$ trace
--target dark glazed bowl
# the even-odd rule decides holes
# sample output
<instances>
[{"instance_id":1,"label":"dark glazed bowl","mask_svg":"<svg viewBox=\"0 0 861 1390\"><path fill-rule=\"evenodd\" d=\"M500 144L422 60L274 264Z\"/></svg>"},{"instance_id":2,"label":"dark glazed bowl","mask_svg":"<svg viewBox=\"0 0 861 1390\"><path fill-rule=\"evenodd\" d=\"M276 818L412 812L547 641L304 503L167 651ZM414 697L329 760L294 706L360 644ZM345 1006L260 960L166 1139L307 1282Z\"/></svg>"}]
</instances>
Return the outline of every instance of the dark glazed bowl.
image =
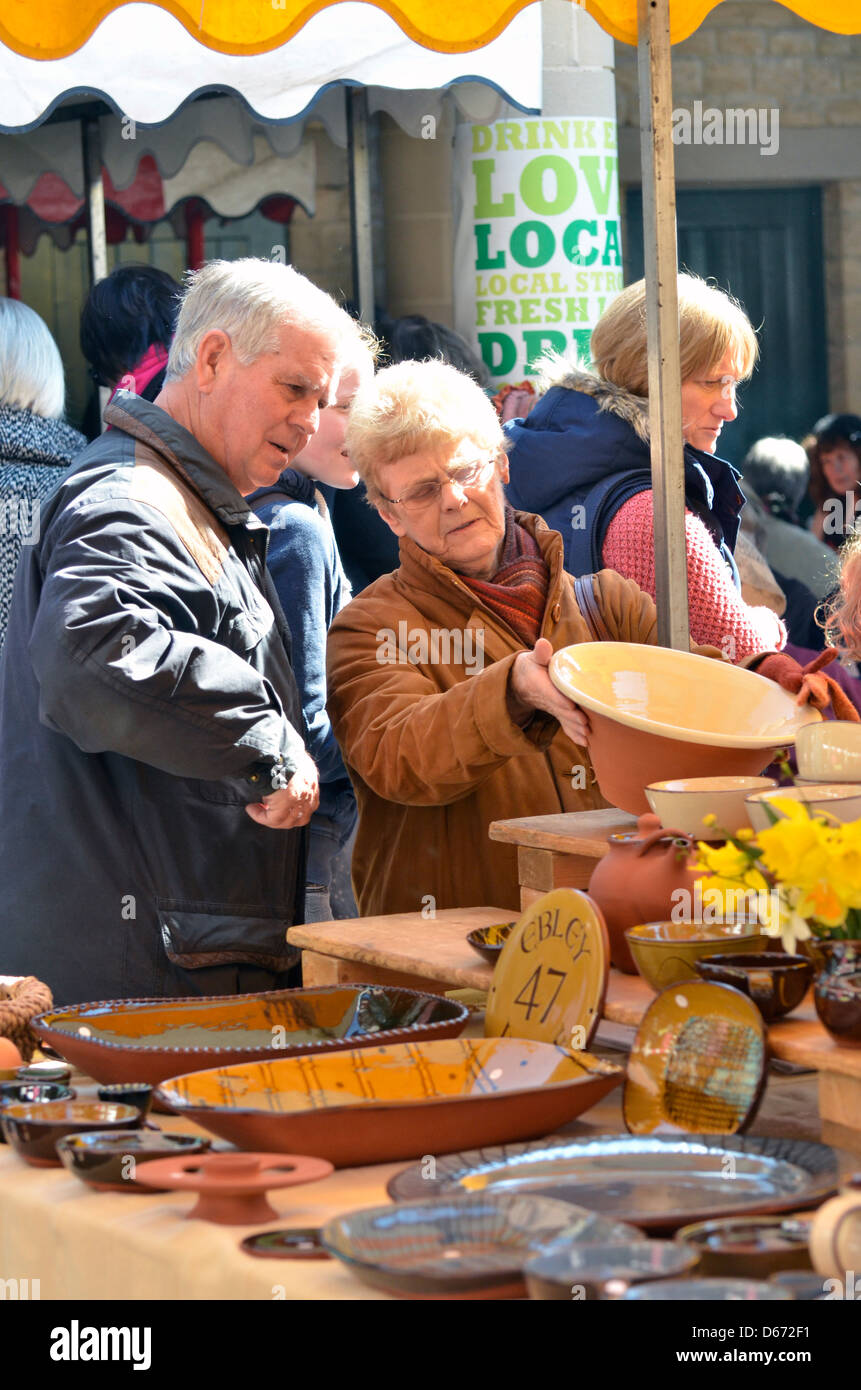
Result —
<instances>
[{"instance_id":1,"label":"dark glazed bowl","mask_svg":"<svg viewBox=\"0 0 861 1390\"><path fill-rule=\"evenodd\" d=\"M156 1189L139 1184L135 1179L137 1166L157 1159L176 1157L208 1151L211 1147L211 1139L204 1137L142 1129L130 1132L124 1131L98 1130L67 1135L56 1142L56 1150L64 1167L91 1187L101 1191L144 1192L149 1193Z\"/></svg>"},{"instance_id":2,"label":"dark glazed bowl","mask_svg":"<svg viewBox=\"0 0 861 1390\"><path fill-rule=\"evenodd\" d=\"M702 979L734 987L747 995L755 1003L766 1022L771 1023L791 1012L800 1004L813 978L814 968L812 960L802 956L779 952L718 954L703 957L694 962L694 967Z\"/></svg>"},{"instance_id":3,"label":"dark glazed bowl","mask_svg":"<svg viewBox=\"0 0 861 1390\"><path fill-rule=\"evenodd\" d=\"M0 1109L0 1123L7 1142L16 1149L20 1156L33 1166L61 1166L55 1146L57 1140L71 1134L108 1128L131 1129L140 1126L142 1118L139 1110L129 1106L94 1102L58 1100L27 1105L11 1104Z\"/></svg>"},{"instance_id":4,"label":"dark glazed bowl","mask_svg":"<svg viewBox=\"0 0 861 1390\"><path fill-rule=\"evenodd\" d=\"M510 922L473 929L467 935L467 941L473 949L492 965L495 965L503 948L516 924L516 920Z\"/></svg>"},{"instance_id":5,"label":"dark glazed bowl","mask_svg":"<svg viewBox=\"0 0 861 1390\"><path fill-rule=\"evenodd\" d=\"M98 1086L98 1096L101 1101L132 1106L138 1109L141 1113L142 1119L146 1118L151 1108L153 1095L153 1087L147 1084L134 1082Z\"/></svg>"},{"instance_id":6,"label":"dark glazed bowl","mask_svg":"<svg viewBox=\"0 0 861 1390\"><path fill-rule=\"evenodd\" d=\"M8 1081L0 1083L0 1114L5 1106L11 1104L41 1104L53 1101L75 1099L75 1090L63 1084L51 1082ZM6 1143L5 1138L0 1127L0 1143Z\"/></svg>"},{"instance_id":7,"label":"dark glazed bowl","mask_svg":"<svg viewBox=\"0 0 861 1390\"><path fill-rule=\"evenodd\" d=\"M814 986L814 1001L819 1020L838 1044L861 1048L861 940L839 940L821 943L824 969L817 975Z\"/></svg>"},{"instance_id":8,"label":"dark glazed bowl","mask_svg":"<svg viewBox=\"0 0 861 1390\"><path fill-rule=\"evenodd\" d=\"M698 1274L709 1277L767 1279L770 1275L789 1270L811 1270L811 1263L808 1245L809 1221L793 1216L757 1216L721 1219L686 1226L677 1232L676 1238L698 1252L700 1259Z\"/></svg>"}]
</instances>

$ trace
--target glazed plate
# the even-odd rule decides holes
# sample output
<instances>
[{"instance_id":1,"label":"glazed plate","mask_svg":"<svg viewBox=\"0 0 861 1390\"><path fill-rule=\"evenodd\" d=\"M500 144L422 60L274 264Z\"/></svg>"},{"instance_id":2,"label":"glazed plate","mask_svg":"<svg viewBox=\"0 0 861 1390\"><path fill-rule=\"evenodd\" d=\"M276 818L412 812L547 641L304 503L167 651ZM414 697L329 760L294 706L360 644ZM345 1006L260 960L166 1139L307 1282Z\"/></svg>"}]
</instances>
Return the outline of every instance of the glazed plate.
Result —
<instances>
[{"instance_id":1,"label":"glazed plate","mask_svg":"<svg viewBox=\"0 0 861 1390\"><path fill-rule=\"evenodd\" d=\"M166 1078L216 1065L354 1049L372 1042L392 1042L458 1036L467 1020L469 1010L455 1001L406 989L373 985L343 985L222 997L104 1001L48 1012L32 1021L37 1035L84 1072L103 1083L143 1082L154 1086Z\"/></svg>"},{"instance_id":2,"label":"glazed plate","mask_svg":"<svg viewBox=\"0 0 861 1390\"><path fill-rule=\"evenodd\" d=\"M630 1243L638 1234L631 1227L557 1200L525 1194L501 1192L394 1206L388 1205L350 1213L330 1221L321 1231L321 1242L329 1253L342 1261L363 1282L401 1296L427 1298L500 1298L524 1296L523 1264L545 1243L557 1238L567 1243L594 1242Z\"/></svg>"},{"instance_id":3,"label":"glazed plate","mask_svg":"<svg viewBox=\"0 0 861 1390\"><path fill-rule=\"evenodd\" d=\"M626 1127L633 1134L668 1132L731 1134L741 1132L752 1121L764 1089L767 1064L766 1030L760 1011L748 996L729 986L688 979L661 992L648 1008L637 1031L628 1064L622 1108Z\"/></svg>"},{"instance_id":4,"label":"glazed plate","mask_svg":"<svg viewBox=\"0 0 861 1390\"><path fill-rule=\"evenodd\" d=\"M564 888L551 891L536 901L516 923L498 958L488 996L485 1023L486 1036L527 1038L577 1050L587 1048L600 1022L610 965L609 938L604 920L596 904L583 892Z\"/></svg>"},{"instance_id":5,"label":"glazed plate","mask_svg":"<svg viewBox=\"0 0 861 1390\"><path fill-rule=\"evenodd\" d=\"M462 1145L494 1144L546 1134L573 1119L622 1082L623 1069L581 1052L574 1056L552 1045L512 1039L491 1038L366 1047L358 1051L308 1056L196 1072L164 1082L155 1096L168 1108L243 1149L310 1154L325 1158L340 1167L384 1162L452 1151Z\"/></svg>"},{"instance_id":6,"label":"glazed plate","mask_svg":"<svg viewBox=\"0 0 861 1390\"><path fill-rule=\"evenodd\" d=\"M546 1301L566 1301L619 1296L628 1286L657 1279L680 1277L690 1273L699 1261L698 1253L675 1240L647 1240L637 1231L637 1239L625 1242L589 1243L572 1244L563 1237L546 1245L542 1251L528 1260L525 1266L525 1278L530 1297Z\"/></svg>"},{"instance_id":7,"label":"glazed plate","mask_svg":"<svg viewBox=\"0 0 861 1390\"><path fill-rule=\"evenodd\" d=\"M735 1279L704 1278L700 1279L672 1280L640 1285L630 1290L622 1296L624 1300L643 1301L784 1301L793 1299L793 1295L789 1290L774 1283L762 1281Z\"/></svg>"},{"instance_id":8,"label":"glazed plate","mask_svg":"<svg viewBox=\"0 0 861 1390\"><path fill-rule=\"evenodd\" d=\"M815 1205L836 1190L842 1173L850 1173L857 1161L824 1145L795 1140L731 1136L643 1137L607 1135L560 1142L521 1144L449 1155L437 1159L435 1177L426 1177L427 1165L415 1164L392 1177L387 1192L397 1202L430 1197L448 1198L462 1192L531 1192L568 1201L650 1231L673 1231L686 1224L729 1215L787 1211Z\"/></svg>"}]
</instances>

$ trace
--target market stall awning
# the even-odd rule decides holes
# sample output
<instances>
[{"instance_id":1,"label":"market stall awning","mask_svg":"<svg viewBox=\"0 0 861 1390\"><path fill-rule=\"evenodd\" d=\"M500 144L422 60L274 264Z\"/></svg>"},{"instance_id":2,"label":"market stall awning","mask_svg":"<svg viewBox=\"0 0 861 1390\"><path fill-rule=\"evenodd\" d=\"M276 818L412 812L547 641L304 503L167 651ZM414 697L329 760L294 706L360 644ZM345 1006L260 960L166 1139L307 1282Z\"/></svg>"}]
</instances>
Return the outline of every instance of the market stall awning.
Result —
<instances>
[{"instance_id":1,"label":"market stall awning","mask_svg":"<svg viewBox=\"0 0 861 1390\"><path fill-rule=\"evenodd\" d=\"M271 4L248 4L246 0L159 0L158 8L172 17L194 41L218 53L247 57L271 52L294 40L335 4L335 0L272 0ZM360 28L374 29L373 9L385 10L411 40L442 52L471 52L497 39L529 0L403 0L371 0L361 8ZM31 59L61 59L81 49L106 19L127 8L123 0L7 0L0 23L0 40L16 53ZM856 33L861 25L858 0L783 0L784 6L809 22L838 33ZM632 44L637 42L637 0L572 0L581 4L612 36ZM670 0L670 38L673 44L689 36L722 0Z\"/></svg>"},{"instance_id":2,"label":"market stall awning","mask_svg":"<svg viewBox=\"0 0 861 1390\"><path fill-rule=\"evenodd\" d=\"M257 117L269 122L293 122L333 89L341 113L344 99L337 89L345 84L369 88L369 110L386 109L408 129L434 110L440 89L451 88L467 113L481 119L491 119L509 103L528 111L540 110L542 53L539 4L523 5L488 46L465 58L461 51L436 51L409 38L393 17L376 5L345 0L321 9L299 27L282 24L294 0L284 0L284 5L229 3L238 36L221 46L207 32L211 5L195 0L193 24L184 5L124 4L75 5L67 0L33 0L9 4L0 13L0 130L19 132L38 126L64 99L98 95L131 121L152 125L167 121L193 97L215 91L235 93ZM281 27L270 42L261 42L255 24L271 16ZM330 119L344 123L332 104Z\"/></svg>"}]
</instances>

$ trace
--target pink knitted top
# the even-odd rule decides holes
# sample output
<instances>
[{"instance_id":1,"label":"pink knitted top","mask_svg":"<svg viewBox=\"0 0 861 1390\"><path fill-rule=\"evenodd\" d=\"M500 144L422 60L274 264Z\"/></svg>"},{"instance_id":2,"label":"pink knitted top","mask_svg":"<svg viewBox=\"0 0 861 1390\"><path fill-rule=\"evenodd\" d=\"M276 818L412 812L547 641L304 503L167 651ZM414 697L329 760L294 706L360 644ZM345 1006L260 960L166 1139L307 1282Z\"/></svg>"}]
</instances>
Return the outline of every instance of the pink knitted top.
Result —
<instances>
[{"instance_id":1,"label":"pink knitted top","mask_svg":"<svg viewBox=\"0 0 861 1390\"><path fill-rule=\"evenodd\" d=\"M691 637L696 644L717 646L734 662L757 652L784 648L787 638L784 624L769 608L748 606L734 584L729 570L704 523L687 509L685 518ZM602 556L604 565L635 581L644 591L655 597L653 500L651 491L643 491L624 504L612 519L606 534Z\"/></svg>"}]
</instances>

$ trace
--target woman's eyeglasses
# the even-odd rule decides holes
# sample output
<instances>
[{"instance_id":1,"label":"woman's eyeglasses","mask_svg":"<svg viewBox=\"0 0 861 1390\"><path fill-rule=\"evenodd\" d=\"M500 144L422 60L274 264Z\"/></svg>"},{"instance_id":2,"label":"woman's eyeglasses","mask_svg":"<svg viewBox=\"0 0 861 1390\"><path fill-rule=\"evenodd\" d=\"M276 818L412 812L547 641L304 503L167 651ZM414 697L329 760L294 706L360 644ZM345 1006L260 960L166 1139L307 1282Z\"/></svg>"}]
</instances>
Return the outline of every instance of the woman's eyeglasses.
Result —
<instances>
[{"instance_id":1,"label":"woman's eyeglasses","mask_svg":"<svg viewBox=\"0 0 861 1390\"><path fill-rule=\"evenodd\" d=\"M401 497L396 499L384 497L383 500L391 505L400 505L408 512L416 513L426 509L439 501L443 487L450 484L461 489L482 485L496 466L497 455L465 464L448 471L443 479L422 483L404 493Z\"/></svg>"}]
</instances>

